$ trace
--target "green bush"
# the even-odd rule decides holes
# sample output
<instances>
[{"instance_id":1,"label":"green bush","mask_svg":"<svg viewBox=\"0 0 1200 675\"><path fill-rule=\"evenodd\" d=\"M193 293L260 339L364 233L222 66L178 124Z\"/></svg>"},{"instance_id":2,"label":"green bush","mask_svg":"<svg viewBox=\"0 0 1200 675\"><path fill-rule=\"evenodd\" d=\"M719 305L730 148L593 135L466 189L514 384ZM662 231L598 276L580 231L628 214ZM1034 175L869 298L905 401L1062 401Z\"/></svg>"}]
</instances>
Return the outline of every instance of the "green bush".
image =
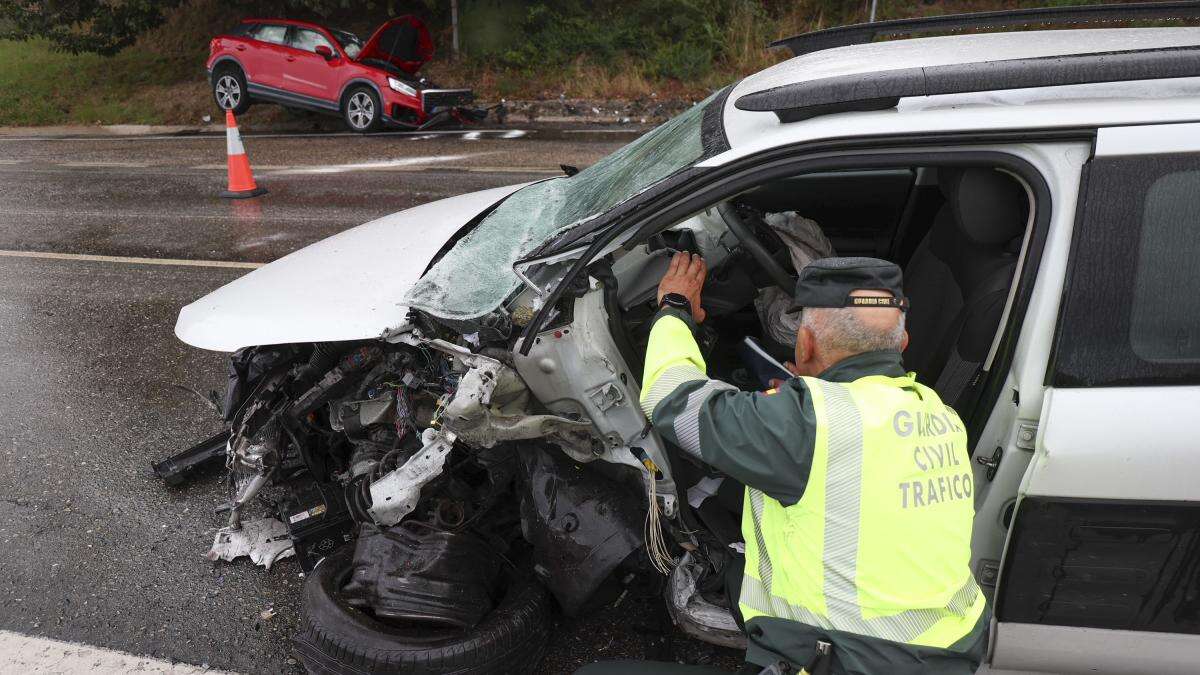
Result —
<instances>
[{"instance_id":1,"label":"green bush","mask_svg":"<svg viewBox=\"0 0 1200 675\"><path fill-rule=\"evenodd\" d=\"M697 80L709 74L712 70L713 55L710 50L694 43L684 42L680 43L671 43L660 45L650 59L645 69L647 77L668 78L683 81Z\"/></svg>"},{"instance_id":2,"label":"green bush","mask_svg":"<svg viewBox=\"0 0 1200 675\"><path fill-rule=\"evenodd\" d=\"M644 64L643 69L650 76L687 79L708 73L724 49L721 19L736 5L745 4L746 0L565 0L556 2L508 0L481 0L464 4L462 24L467 55L473 59L527 72L561 66L583 59L602 66L613 66L631 61Z\"/></svg>"}]
</instances>

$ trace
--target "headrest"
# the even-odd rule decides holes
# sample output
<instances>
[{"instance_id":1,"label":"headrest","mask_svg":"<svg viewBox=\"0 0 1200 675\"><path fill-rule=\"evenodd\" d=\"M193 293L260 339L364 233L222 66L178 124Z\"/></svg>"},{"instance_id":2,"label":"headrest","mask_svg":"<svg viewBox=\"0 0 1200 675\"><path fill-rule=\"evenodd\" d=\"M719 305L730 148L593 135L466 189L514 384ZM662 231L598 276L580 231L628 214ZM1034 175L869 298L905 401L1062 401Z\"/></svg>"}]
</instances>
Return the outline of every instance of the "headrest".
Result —
<instances>
[{"instance_id":1,"label":"headrest","mask_svg":"<svg viewBox=\"0 0 1200 675\"><path fill-rule=\"evenodd\" d=\"M979 168L941 168L939 172L939 185L948 202L959 228L968 239L978 244L991 245L1005 244L1022 235L1025 229L1027 216L1026 195L1022 186L1012 177L995 169Z\"/></svg>"}]
</instances>

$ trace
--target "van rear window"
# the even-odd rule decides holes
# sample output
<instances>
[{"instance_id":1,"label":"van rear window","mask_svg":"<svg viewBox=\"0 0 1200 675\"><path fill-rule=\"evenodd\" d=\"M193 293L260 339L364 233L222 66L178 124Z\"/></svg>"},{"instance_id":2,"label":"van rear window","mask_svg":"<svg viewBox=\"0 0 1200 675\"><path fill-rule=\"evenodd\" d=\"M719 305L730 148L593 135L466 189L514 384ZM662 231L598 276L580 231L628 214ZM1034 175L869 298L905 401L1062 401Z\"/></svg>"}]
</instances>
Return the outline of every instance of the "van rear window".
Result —
<instances>
[{"instance_id":1,"label":"van rear window","mask_svg":"<svg viewBox=\"0 0 1200 675\"><path fill-rule=\"evenodd\" d=\"M1166 155L1098 158L1089 164L1086 174L1086 191L1074 238L1068 283L1060 318L1051 381L1057 387L1200 383L1200 249L1200 154Z\"/></svg>"},{"instance_id":2,"label":"van rear window","mask_svg":"<svg viewBox=\"0 0 1200 675\"><path fill-rule=\"evenodd\" d=\"M1134 280L1130 325L1130 342L1134 352L1143 360L1157 363L1194 362L1200 359L1200 169L1167 173L1156 179L1148 189L1142 216L1139 251Z\"/></svg>"}]
</instances>

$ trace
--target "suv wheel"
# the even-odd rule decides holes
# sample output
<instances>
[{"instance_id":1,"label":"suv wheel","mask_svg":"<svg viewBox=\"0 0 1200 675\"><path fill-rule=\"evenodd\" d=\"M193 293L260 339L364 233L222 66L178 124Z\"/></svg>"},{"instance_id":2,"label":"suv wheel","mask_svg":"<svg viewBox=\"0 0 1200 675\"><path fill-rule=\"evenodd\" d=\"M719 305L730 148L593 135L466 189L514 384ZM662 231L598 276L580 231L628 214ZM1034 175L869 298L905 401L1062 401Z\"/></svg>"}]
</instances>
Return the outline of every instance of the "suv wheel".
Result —
<instances>
[{"instance_id":1,"label":"suv wheel","mask_svg":"<svg viewBox=\"0 0 1200 675\"><path fill-rule=\"evenodd\" d=\"M352 131L362 133L376 130L381 126L382 111L379 99L375 92L369 87L361 86L349 91L343 101L342 111L345 122Z\"/></svg>"},{"instance_id":2,"label":"suv wheel","mask_svg":"<svg viewBox=\"0 0 1200 675\"><path fill-rule=\"evenodd\" d=\"M250 100L244 75L240 69L235 66L220 66L214 72L212 80L213 94L218 107L223 110L232 110L236 116L246 111L250 105Z\"/></svg>"}]
</instances>

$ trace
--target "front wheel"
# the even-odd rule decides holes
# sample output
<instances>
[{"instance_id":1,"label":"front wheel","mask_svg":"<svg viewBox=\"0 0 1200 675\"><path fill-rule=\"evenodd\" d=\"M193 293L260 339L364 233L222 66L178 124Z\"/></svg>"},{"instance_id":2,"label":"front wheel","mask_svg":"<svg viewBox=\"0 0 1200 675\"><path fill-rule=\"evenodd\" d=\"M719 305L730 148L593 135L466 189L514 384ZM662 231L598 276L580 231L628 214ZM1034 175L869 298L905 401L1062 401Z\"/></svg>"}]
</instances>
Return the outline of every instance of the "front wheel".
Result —
<instances>
[{"instance_id":1,"label":"front wheel","mask_svg":"<svg viewBox=\"0 0 1200 675\"><path fill-rule=\"evenodd\" d=\"M353 570L353 547L344 547L322 560L306 580L302 596L301 629L294 639L295 648L309 673L331 675L408 673L430 675L441 673L472 675L533 672L543 655L548 637L551 601L545 589L531 577L514 575L496 606L475 626L464 631L433 628L419 625L386 622L345 602L341 593Z\"/></svg>"},{"instance_id":2,"label":"front wheel","mask_svg":"<svg viewBox=\"0 0 1200 675\"><path fill-rule=\"evenodd\" d=\"M378 95L369 87L361 86L355 88L348 92L343 101L342 110L344 120L352 132L364 133L377 130L381 126L382 110Z\"/></svg>"}]
</instances>

